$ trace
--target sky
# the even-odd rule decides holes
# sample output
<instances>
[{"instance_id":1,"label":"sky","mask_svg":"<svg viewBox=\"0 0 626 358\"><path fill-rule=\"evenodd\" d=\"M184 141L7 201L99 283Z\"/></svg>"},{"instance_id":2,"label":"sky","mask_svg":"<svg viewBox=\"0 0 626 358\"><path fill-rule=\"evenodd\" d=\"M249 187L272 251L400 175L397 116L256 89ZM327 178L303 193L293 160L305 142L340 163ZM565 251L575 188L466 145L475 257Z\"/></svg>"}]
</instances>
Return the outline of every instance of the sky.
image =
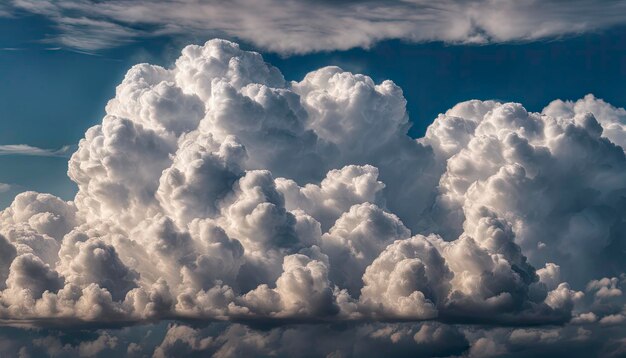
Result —
<instances>
[{"instance_id":1,"label":"sky","mask_svg":"<svg viewBox=\"0 0 626 358\"><path fill-rule=\"evenodd\" d=\"M355 1L160 1L16 0L0 5L0 210L0 354L28 356L106 356L113 353L131 356L376 356L386 351L398 356L558 356L565 346L583 356L626 356L626 302L621 291L626 281L626 97L626 1Z\"/></svg>"}]
</instances>

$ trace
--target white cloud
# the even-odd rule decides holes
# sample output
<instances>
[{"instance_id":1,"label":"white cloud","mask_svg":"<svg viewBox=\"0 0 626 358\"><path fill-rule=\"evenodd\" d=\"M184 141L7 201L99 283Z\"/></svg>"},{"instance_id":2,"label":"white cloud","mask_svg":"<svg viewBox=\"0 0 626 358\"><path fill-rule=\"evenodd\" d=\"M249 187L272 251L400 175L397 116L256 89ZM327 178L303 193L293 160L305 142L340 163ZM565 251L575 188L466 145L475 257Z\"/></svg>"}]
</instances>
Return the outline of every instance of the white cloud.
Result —
<instances>
[{"instance_id":1,"label":"white cloud","mask_svg":"<svg viewBox=\"0 0 626 358\"><path fill-rule=\"evenodd\" d=\"M75 147L67 145L62 147L58 149L46 149L32 146L24 144L16 144L12 145L0 145L0 156L5 155L23 155L32 156L55 157L69 157L75 148Z\"/></svg>"},{"instance_id":2,"label":"white cloud","mask_svg":"<svg viewBox=\"0 0 626 358\"><path fill-rule=\"evenodd\" d=\"M526 41L572 35L599 30L626 23L626 4L620 1L601 2L582 0L564 2L557 0L534 2L480 0L476 1L448 0L434 3L430 0L358 1L324 1L240 0L225 2L173 1L133 1L129 0L93 2L70 0L58 1L12 0L13 9L44 15L54 22L57 33L47 40L66 46L86 50L94 50L116 46L144 37L167 35L229 36L251 43L261 48L286 54L328 50L343 50L355 47L368 47L381 40L398 39L417 42L436 41L471 43Z\"/></svg>"},{"instance_id":3,"label":"white cloud","mask_svg":"<svg viewBox=\"0 0 626 358\"><path fill-rule=\"evenodd\" d=\"M586 113L593 113L602 126L602 132L603 136L608 138L614 143L624 148L626 145L626 110L622 108L617 108L608 103L589 94L583 98L574 102L572 101L566 101L556 100L551 103L541 112L554 117L570 118L577 117L579 121L583 121Z\"/></svg>"},{"instance_id":4,"label":"white cloud","mask_svg":"<svg viewBox=\"0 0 626 358\"><path fill-rule=\"evenodd\" d=\"M233 42L212 39L203 46L187 46L171 69L142 63L130 69L108 104L102 123L89 129L69 161L69 176L80 188L73 201L67 202L48 194L22 193L0 215L0 319L28 322L35 325L124 324L180 319L284 322L429 320L459 323L552 324L598 322L619 324L624 304L620 281L624 271L624 203L626 156L620 142L622 110L589 96L581 104L553 102L543 113L529 113L521 104L471 101L458 104L435 120L424 138L413 140L407 134L409 122L401 89L389 80L377 84L370 78L330 66L309 73L302 81L289 83L257 53L243 51ZM253 349L270 349L256 332L243 348L190 333L181 341L174 330L161 348L165 356L169 345L179 344L221 355ZM367 333L395 342L427 342L430 334L443 337L459 335L432 327L413 331L386 327L394 332ZM511 344L500 336L480 336L472 340L474 354L503 353ZM515 341L542 340L542 333L516 332ZM106 347L105 341L82 349Z\"/></svg>"}]
</instances>

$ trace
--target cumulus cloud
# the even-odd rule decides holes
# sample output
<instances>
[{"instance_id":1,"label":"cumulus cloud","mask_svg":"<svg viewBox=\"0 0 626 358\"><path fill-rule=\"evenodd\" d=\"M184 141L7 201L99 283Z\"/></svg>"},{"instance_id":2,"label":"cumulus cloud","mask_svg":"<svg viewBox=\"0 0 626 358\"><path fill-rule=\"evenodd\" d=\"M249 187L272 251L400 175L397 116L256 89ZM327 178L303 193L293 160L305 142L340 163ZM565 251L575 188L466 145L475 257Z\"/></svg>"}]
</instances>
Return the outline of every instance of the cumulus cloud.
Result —
<instances>
[{"instance_id":1,"label":"cumulus cloud","mask_svg":"<svg viewBox=\"0 0 626 358\"><path fill-rule=\"evenodd\" d=\"M168 1L109 1L87 2L74 0L56 1L12 0L7 9L0 8L0 15L31 13L44 15L55 24L56 32L49 40L62 45L84 50L94 50L121 45L142 37L189 34L205 36L221 35L237 38L267 50L288 54L327 50L343 50L355 47L368 47L381 40L398 39L417 42L440 41L456 43L476 43L524 41L565 36L600 30L626 23L624 3L619 1L598 2L579 0L564 3L558 0L536 2L502 1L472 1L452 0L440 1L435 4L428 0L360 1L293 1L271 0L264 1L240 0L228 2Z\"/></svg>"},{"instance_id":2,"label":"cumulus cloud","mask_svg":"<svg viewBox=\"0 0 626 358\"><path fill-rule=\"evenodd\" d=\"M591 93L581 99L576 101L568 101L556 100L550 103L542 112L547 115L559 118L567 118L578 117L579 122L587 113L593 113L595 117L602 126L602 132L603 136L609 139L614 143L624 148L626 145L625 129L626 123L626 110L622 108L617 108L606 102L593 96Z\"/></svg>"},{"instance_id":3,"label":"cumulus cloud","mask_svg":"<svg viewBox=\"0 0 626 358\"><path fill-rule=\"evenodd\" d=\"M68 175L79 187L72 202L33 192L20 193L0 215L0 320L40 326L126 325L168 320L206 322L217 320L259 324L303 324L258 332L240 323L227 324L218 332L177 324L171 326L154 354L161 357L183 352L221 356L244 355L296 355L289 347L304 346L312 333L329 341L330 352L312 346L309 351L334 357L385 348L440 355L465 354L480 356L505 353L533 343L549 349L556 342L581 342L621 326L625 320L624 279L626 160L623 143L624 111L590 95L577 102L554 101L541 113L529 113L521 104L474 100L458 104L435 119L424 137L416 140L406 135L410 126L401 89L389 80L377 84L370 78L330 66L309 73L299 82L289 82L257 53L244 51L230 41L212 40L201 46L187 46L171 69L142 63L130 69L107 105L103 122L89 129L69 161ZM102 335L81 346L52 341L44 344L63 354L88 354L117 349L129 354L147 354L148 350L137 342L122 342L122 337ZM502 328L493 332L454 324L563 325L563 328ZM322 331L338 322L348 327L335 337Z\"/></svg>"},{"instance_id":4,"label":"cumulus cloud","mask_svg":"<svg viewBox=\"0 0 626 358\"><path fill-rule=\"evenodd\" d=\"M592 262L605 261L621 273L623 261L614 250L622 250L623 207L621 203L623 190L624 160L624 149L609 137L615 138L611 132L604 132L604 125L621 122L619 118L604 116L612 108L605 103L588 95L585 100L606 110L575 114L551 116L556 102L547 107L543 114L529 113L519 104L478 103L474 102L459 104L438 119L421 141L432 144L436 154L447 159L445 172L441 177L438 196L435 202L433 219L443 236L451 239L459 233L479 229L482 213L486 208L494 215L506 221L515 236L515 240L531 263L540 266L552 262L561 266L561 279L575 280L580 288L595 275L603 275L605 267L598 267ZM439 138L439 132L447 132L443 137L458 136L466 143L462 148L446 146ZM597 270L591 276L589 270ZM440 121L449 123L436 125Z\"/></svg>"}]
</instances>

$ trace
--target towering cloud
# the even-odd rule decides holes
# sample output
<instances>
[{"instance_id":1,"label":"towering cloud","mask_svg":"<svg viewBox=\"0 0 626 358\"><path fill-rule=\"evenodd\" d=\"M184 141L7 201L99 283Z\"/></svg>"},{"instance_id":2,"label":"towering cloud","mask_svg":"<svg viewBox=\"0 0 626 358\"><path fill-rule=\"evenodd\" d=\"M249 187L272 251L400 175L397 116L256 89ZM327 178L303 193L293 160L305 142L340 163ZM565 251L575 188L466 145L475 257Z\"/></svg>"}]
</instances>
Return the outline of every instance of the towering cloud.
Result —
<instances>
[{"instance_id":1,"label":"towering cloud","mask_svg":"<svg viewBox=\"0 0 626 358\"><path fill-rule=\"evenodd\" d=\"M438 117L418 141L407 136L409 124L401 89L388 80L376 85L371 78L329 66L310 73L300 82L286 82L278 70L265 62L259 54L241 50L236 43L214 39L201 46L187 46L171 69L141 63L129 70L106 109L102 123L89 129L70 160L68 173L80 189L71 203L47 194L23 193L0 216L0 318L37 325L124 324L174 319L227 320L241 322L372 322L358 334L420 343L426 351L441 352L443 339L454 339L462 349L472 337L474 353L547 338L541 331L514 331L506 342L500 337L459 332L454 327L434 323L406 329L374 322L434 320L448 323L529 324L618 324L626 318L621 288L625 271L626 196L625 112L589 95L579 102L554 101L541 113L528 113L521 104L473 101L461 103ZM194 351L225 352L235 348L183 326L172 327L155 354L167 356L173 344ZM223 334L277 343L286 337L256 334L236 325ZM92 343L102 349L115 346L114 339L108 336Z\"/></svg>"}]
</instances>

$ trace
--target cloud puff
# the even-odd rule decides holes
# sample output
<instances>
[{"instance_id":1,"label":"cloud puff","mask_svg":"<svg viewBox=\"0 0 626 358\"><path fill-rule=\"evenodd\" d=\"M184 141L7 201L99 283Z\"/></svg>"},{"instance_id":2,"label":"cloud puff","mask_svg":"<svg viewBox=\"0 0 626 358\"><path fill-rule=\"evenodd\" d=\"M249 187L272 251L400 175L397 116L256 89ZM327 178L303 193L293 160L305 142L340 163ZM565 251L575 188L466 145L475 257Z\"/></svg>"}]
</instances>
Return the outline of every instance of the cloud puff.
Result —
<instances>
[{"instance_id":1,"label":"cloud puff","mask_svg":"<svg viewBox=\"0 0 626 358\"><path fill-rule=\"evenodd\" d=\"M50 19L56 27L56 33L52 39L55 43L84 50L94 50L121 45L142 37L166 35L187 35L191 33L203 36L223 35L240 39L263 49L287 54L329 50L343 50L355 47L368 47L381 40L398 39L417 42L440 41L459 43L475 43L524 41L564 36L599 30L612 26L623 25L626 21L624 3L617 1L606 2L599 6L595 1L579 0L565 3L555 0L532 3L513 1L473 1L451 0L441 1L434 5L429 0L359 1L294 1L272 0L264 1L240 0L221 3L189 1L106 1L100 2L15 0L1 13L33 13L43 15Z\"/></svg>"},{"instance_id":2,"label":"cloud puff","mask_svg":"<svg viewBox=\"0 0 626 358\"><path fill-rule=\"evenodd\" d=\"M602 125L602 135L623 148L626 146L626 137L624 136L626 132L626 110L622 108L617 108L607 103L601 99L596 98L592 94L588 94L582 99L575 101L568 101L556 100L550 103L542 112L547 115L558 118L578 118L578 121L582 120L587 113L593 113L596 119Z\"/></svg>"},{"instance_id":3,"label":"cloud puff","mask_svg":"<svg viewBox=\"0 0 626 358\"><path fill-rule=\"evenodd\" d=\"M480 222L484 208L508 223L515 234L515 241L533 264L542 265L552 260L566 270L561 270L562 278L576 281L581 288L593 275L603 275L604 266L591 275L589 270L595 270L594 262L605 262L620 272L624 271L623 262L614 252L623 248L623 179L626 172L624 151L619 142L620 135L603 128L618 128L624 120L614 114L620 111L588 95L584 100L590 110L579 109L577 113L556 109L567 107L567 103L557 101L549 105L543 114L529 113L519 104L478 103L472 102L458 105L438 119L421 141L432 144L440 158L447 158L446 171L441 178L433 218L443 235L449 238L462 232L470 233L481 227ZM451 147L438 138L462 137L463 146Z\"/></svg>"},{"instance_id":4,"label":"cloud puff","mask_svg":"<svg viewBox=\"0 0 626 358\"><path fill-rule=\"evenodd\" d=\"M490 335L472 337L437 322L521 325L564 324L583 326L588 324L619 325L625 315L623 295L626 159L623 148L624 112L588 95L582 102L553 102L541 113L529 113L521 104L474 101L460 103L437 118L423 138L415 140L406 135L410 126L401 89L389 80L377 84L370 78L330 66L307 74L301 82L289 82L257 53L244 51L231 41L211 40L203 46L187 46L171 69L142 63L130 69L107 106L103 122L89 129L69 161L68 175L79 185L76 197L69 203L48 194L22 193L0 215L0 319L37 325L123 325L168 320L231 321L262 324L371 322L359 335L422 345L427 352L457 352L430 341L452 339L478 355L503 352L521 342L549 339L550 333L516 332L512 343ZM221 355L271 351L286 331L263 334L235 324L226 333L246 337L241 347L178 325L171 329L156 352L166 356L172 347ZM376 321L435 321L408 330ZM115 349L114 340L105 337L82 350ZM132 346L126 352L141 352L141 346Z\"/></svg>"}]
</instances>

